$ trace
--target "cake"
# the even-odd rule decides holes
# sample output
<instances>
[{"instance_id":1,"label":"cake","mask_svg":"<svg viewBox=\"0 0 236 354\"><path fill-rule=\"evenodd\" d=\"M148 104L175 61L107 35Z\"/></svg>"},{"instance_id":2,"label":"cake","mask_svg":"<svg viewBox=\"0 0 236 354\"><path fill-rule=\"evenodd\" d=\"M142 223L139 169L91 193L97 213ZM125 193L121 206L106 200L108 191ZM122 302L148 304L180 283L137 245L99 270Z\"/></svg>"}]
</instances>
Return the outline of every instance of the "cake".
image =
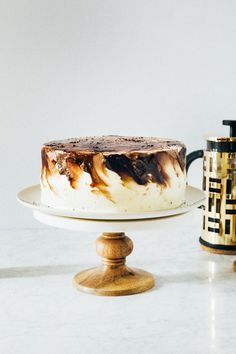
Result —
<instances>
[{"instance_id":1,"label":"cake","mask_svg":"<svg viewBox=\"0 0 236 354\"><path fill-rule=\"evenodd\" d=\"M186 177L185 161L186 151L184 144L178 141L153 137L130 137L109 135L105 136L83 137L72 139L53 141L44 144L41 151L42 157L41 184L41 195L42 203L51 207L62 208L68 208L79 211L124 212L144 212L175 208L181 205L185 199Z\"/></svg>"}]
</instances>

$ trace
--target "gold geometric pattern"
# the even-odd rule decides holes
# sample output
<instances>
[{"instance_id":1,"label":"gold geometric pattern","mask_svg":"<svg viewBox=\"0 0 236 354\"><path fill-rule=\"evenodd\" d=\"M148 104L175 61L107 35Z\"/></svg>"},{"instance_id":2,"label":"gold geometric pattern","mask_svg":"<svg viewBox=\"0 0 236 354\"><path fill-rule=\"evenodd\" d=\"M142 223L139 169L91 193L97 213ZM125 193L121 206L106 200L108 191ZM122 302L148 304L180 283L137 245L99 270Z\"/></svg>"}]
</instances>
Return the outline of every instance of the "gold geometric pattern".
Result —
<instances>
[{"instance_id":1,"label":"gold geometric pattern","mask_svg":"<svg viewBox=\"0 0 236 354\"><path fill-rule=\"evenodd\" d=\"M207 199L206 200L203 212L203 228L202 239L212 244L227 245L236 245L236 153L219 152L211 151L205 151L203 161L203 188L206 192Z\"/></svg>"}]
</instances>

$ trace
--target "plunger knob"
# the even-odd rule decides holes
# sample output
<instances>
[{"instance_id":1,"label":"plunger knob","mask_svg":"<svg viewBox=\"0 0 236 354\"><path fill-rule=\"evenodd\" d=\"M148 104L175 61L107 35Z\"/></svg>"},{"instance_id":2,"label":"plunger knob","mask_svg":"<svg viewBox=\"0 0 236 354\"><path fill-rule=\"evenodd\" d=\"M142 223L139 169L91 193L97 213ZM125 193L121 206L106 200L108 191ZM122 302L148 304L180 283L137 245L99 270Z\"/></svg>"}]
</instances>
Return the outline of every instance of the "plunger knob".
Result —
<instances>
[{"instance_id":1,"label":"plunger knob","mask_svg":"<svg viewBox=\"0 0 236 354\"><path fill-rule=\"evenodd\" d=\"M223 125L231 126L230 127L230 137L236 137L236 120L223 120Z\"/></svg>"}]
</instances>

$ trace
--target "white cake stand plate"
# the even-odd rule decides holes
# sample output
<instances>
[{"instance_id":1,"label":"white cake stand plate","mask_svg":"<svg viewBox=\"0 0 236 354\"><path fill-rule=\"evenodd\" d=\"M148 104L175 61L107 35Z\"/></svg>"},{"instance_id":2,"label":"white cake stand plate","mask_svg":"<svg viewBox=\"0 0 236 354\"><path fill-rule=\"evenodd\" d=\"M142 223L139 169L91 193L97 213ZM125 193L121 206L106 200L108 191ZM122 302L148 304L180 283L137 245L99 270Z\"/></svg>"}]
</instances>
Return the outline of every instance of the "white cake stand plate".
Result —
<instances>
[{"instance_id":1,"label":"white cake stand plate","mask_svg":"<svg viewBox=\"0 0 236 354\"><path fill-rule=\"evenodd\" d=\"M133 244L130 238L126 236L125 232L139 230L156 229L161 218L167 218L173 219L179 215L188 212L202 205L206 195L200 190L193 187L187 186L186 191L186 202L181 207L174 209L147 213L116 213L109 214L100 212L92 213L70 209L64 210L52 208L42 205L40 195L40 187L37 185L25 189L20 192L17 197L20 202L26 206L34 209L34 217L39 221L48 225L60 228L78 231L90 231L102 232L96 242L96 248L97 252L102 258L102 265L96 268L85 270L75 275L73 282L77 289L94 294L112 296L136 294L147 290L153 287L154 283L154 278L150 273L139 269L126 267L126 257L132 252Z\"/></svg>"},{"instance_id":2,"label":"white cake stand plate","mask_svg":"<svg viewBox=\"0 0 236 354\"><path fill-rule=\"evenodd\" d=\"M191 186L186 186L185 201L180 207L173 209L154 211L149 211L140 213L134 212L104 212L101 210L89 211L78 209L69 208L65 209L52 207L44 204L41 201L41 195L40 184L25 188L18 193L17 196L18 201L25 206L45 213L59 216L75 218L79 218L95 220L137 220L144 219L157 218L175 215L184 213L194 209L203 203L205 198L203 191Z\"/></svg>"}]
</instances>

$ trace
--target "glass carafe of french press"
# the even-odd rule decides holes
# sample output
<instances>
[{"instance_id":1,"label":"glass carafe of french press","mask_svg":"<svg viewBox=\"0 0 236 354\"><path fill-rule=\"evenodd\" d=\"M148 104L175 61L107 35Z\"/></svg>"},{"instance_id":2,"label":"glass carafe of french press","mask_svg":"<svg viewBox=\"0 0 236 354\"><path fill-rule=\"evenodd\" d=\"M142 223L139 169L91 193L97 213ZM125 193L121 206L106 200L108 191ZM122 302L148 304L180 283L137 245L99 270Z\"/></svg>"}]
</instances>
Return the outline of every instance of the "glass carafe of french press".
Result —
<instances>
[{"instance_id":1,"label":"glass carafe of french press","mask_svg":"<svg viewBox=\"0 0 236 354\"><path fill-rule=\"evenodd\" d=\"M206 200L203 209L203 221L202 234L200 239L201 247L209 252L227 254L236 254L236 120L224 120L222 124L230 126L230 137L209 137L207 140L207 147L205 151L201 150L195 151L188 155L187 160L187 168L196 158L203 157L203 188L206 193Z\"/></svg>"}]
</instances>

